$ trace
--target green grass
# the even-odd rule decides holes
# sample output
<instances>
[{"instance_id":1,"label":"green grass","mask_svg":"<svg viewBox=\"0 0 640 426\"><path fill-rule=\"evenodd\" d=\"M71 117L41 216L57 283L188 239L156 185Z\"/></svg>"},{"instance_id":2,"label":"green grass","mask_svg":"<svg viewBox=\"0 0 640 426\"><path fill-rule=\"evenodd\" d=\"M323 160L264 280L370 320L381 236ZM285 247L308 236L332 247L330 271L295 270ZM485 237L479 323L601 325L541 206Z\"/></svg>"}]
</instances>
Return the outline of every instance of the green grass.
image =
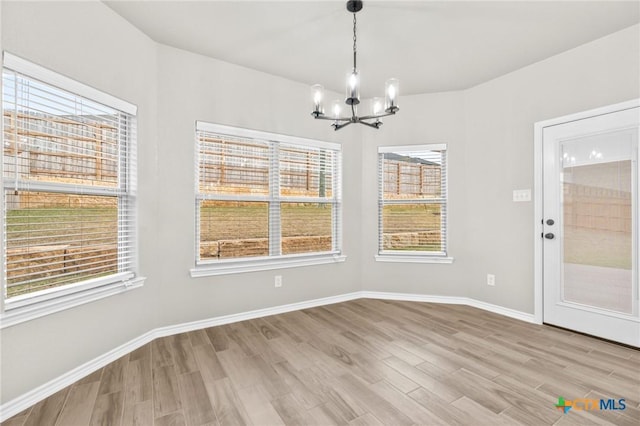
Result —
<instances>
[{"instance_id":1,"label":"green grass","mask_svg":"<svg viewBox=\"0 0 640 426\"><path fill-rule=\"evenodd\" d=\"M84 237L71 236L81 232L86 235L85 239L88 241L98 234L114 235L113 241L116 242L117 228L117 209L113 207L68 207L62 208L54 207L46 208L17 209L7 212L7 248L22 246L24 242L17 240L27 237L38 239L31 241L41 245L67 244L70 239L81 239Z\"/></svg>"},{"instance_id":2,"label":"green grass","mask_svg":"<svg viewBox=\"0 0 640 426\"><path fill-rule=\"evenodd\" d=\"M200 216L200 225L201 241L215 241L229 239L239 239L268 238L268 203L258 202L251 203L207 202L201 207ZM306 203L281 203L281 229L284 237L297 236L311 236L332 235L332 208L331 204Z\"/></svg>"},{"instance_id":3,"label":"green grass","mask_svg":"<svg viewBox=\"0 0 640 426\"><path fill-rule=\"evenodd\" d=\"M564 232L564 263L570 263L614 268L625 269L632 269L632 242L631 233L616 232L575 227L565 227Z\"/></svg>"},{"instance_id":4,"label":"green grass","mask_svg":"<svg viewBox=\"0 0 640 426\"><path fill-rule=\"evenodd\" d=\"M8 263L7 296L10 297L106 275L111 272L100 270L86 272L81 270L68 273L64 276L51 278L46 266L40 266L44 263L57 262L67 258L62 255L51 260L52 252L48 251L27 255L15 250L19 249L36 248L40 246L66 246L77 249L92 244L115 245L117 241L117 210L115 206L103 206L79 207L58 205L53 207L13 209L7 212L6 243L11 263ZM26 279L34 280L28 284L14 285ZM20 278L16 274L22 275L27 273L32 276ZM13 268L24 268L27 265L30 269L13 270ZM61 268L61 263L52 267Z\"/></svg>"},{"instance_id":5,"label":"green grass","mask_svg":"<svg viewBox=\"0 0 640 426\"><path fill-rule=\"evenodd\" d=\"M411 234L424 234L427 232L438 234L441 228L441 206L436 204L401 204L397 205L386 205L383 209L383 228L385 237L384 250L413 251L437 252L441 251L441 243L436 235L436 242L432 238L427 241L423 237L411 236Z\"/></svg>"}]
</instances>

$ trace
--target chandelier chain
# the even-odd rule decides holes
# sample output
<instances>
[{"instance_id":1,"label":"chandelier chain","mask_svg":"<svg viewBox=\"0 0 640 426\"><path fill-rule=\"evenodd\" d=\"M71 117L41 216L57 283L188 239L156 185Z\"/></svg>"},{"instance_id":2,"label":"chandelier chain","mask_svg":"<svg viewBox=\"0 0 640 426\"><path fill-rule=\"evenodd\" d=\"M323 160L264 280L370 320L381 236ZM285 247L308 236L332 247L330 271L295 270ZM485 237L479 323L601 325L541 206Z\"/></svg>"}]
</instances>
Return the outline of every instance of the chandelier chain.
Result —
<instances>
[{"instance_id":1,"label":"chandelier chain","mask_svg":"<svg viewBox=\"0 0 640 426\"><path fill-rule=\"evenodd\" d=\"M356 59L357 49L356 44L357 40L356 29L357 20L356 22L356 14L354 11L353 16L353 46L354 64L353 69L356 70Z\"/></svg>"}]
</instances>

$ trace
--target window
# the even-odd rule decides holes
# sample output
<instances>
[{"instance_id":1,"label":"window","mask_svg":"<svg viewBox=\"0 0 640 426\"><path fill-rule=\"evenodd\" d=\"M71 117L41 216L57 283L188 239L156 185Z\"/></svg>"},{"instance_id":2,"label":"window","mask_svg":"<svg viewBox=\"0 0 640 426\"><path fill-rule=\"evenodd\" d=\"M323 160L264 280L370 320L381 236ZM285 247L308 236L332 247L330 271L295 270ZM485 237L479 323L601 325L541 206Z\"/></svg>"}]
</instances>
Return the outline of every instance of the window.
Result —
<instances>
[{"instance_id":1,"label":"window","mask_svg":"<svg viewBox=\"0 0 640 426\"><path fill-rule=\"evenodd\" d=\"M196 198L197 266L191 275L198 276L205 269L204 275L248 270L242 267L221 268L225 264L237 264L242 261L253 266L249 270L291 265L294 261L305 262L302 256L314 256L340 260L340 145L199 122L196 127L196 140L198 157Z\"/></svg>"},{"instance_id":2,"label":"window","mask_svg":"<svg viewBox=\"0 0 640 426\"><path fill-rule=\"evenodd\" d=\"M135 159L136 107L5 52L4 56L2 101L3 119L3 199L2 214L5 240L3 246L4 308L8 310L100 287L132 285L135 277Z\"/></svg>"},{"instance_id":3,"label":"window","mask_svg":"<svg viewBox=\"0 0 640 426\"><path fill-rule=\"evenodd\" d=\"M447 257L447 174L446 145L415 145L417 146L380 147L378 151L379 155L379 260L450 262L452 259Z\"/></svg>"}]
</instances>

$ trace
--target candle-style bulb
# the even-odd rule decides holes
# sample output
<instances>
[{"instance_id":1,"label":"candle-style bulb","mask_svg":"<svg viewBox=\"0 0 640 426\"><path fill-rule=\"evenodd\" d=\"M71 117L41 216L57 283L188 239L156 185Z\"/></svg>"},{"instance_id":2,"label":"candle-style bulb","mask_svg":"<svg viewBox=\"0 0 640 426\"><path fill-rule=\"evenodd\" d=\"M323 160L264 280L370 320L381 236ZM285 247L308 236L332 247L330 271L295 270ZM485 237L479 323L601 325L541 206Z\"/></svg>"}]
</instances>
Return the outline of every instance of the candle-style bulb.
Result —
<instances>
[{"instance_id":1,"label":"candle-style bulb","mask_svg":"<svg viewBox=\"0 0 640 426\"><path fill-rule=\"evenodd\" d=\"M324 88L321 84L316 84L311 87L311 96L312 100L313 110L312 114L317 116L324 114L323 97L324 99Z\"/></svg>"},{"instance_id":2,"label":"candle-style bulb","mask_svg":"<svg viewBox=\"0 0 640 426\"><path fill-rule=\"evenodd\" d=\"M356 105L360 103L360 94L359 90L360 86L360 76L358 71L354 69L347 74L346 95L345 103L348 105Z\"/></svg>"},{"instance_id":3,"label":"candle-style bulb","mask_svg":"<svg viewBox=\"0 0 640 426\"><path fill-rule=\"evenodd\" d=\"M334 118L338 118L340 117L341 109L341 102L338 100L334 100L331 105L331 111Z\"/></svg>"},{"instance_id":4,"label":"candle-style bulb","mask_svg":"<svg viewBox=\"0 0 640 426\"><path fill-rule=\"evenodd\" d=\"M394 78L390 78L385 84L385 112L396 112L398 109L399 81Z\"/></svg>"},{"instance_id":5,"label":"candle-style bulb","mask_svg":"<svg viewBox=\"0 0 640 426\"><path fill-rule=\"evenodd\" d=\"M372 115L377 115L381 113L382 113L384 104L382 99L378 97L374 97L371 102L371 109Z\"/></svg>"}]
</instances>

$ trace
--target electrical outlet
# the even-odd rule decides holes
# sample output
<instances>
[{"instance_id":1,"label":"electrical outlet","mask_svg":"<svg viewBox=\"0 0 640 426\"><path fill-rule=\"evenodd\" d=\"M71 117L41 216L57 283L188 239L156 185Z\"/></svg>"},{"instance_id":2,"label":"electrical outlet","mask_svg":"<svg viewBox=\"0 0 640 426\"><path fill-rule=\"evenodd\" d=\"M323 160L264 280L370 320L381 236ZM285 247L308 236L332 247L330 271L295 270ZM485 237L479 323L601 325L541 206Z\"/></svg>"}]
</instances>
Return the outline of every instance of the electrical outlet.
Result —
<instances>
[{"instance_id":1,"label":"electrical outlet","mask_svg":"<svg viewBox=\"0 0 640 426\"><path fill-rule=\"evenodd\" d=\"M487 274L487 285L491 286L495 286L495 275L493 274Z\"/></svg>"},{"instance_id":2,"label":"electrical outlet","mask_svg":"<svg viewBox=\"0 0 640 426\"><path fill-rule=\"evenodd\" d=\"M274 281L275 287L278 288L282 287L282 276L280 275L276 275Z\"/></svg>"}]
</instances>

